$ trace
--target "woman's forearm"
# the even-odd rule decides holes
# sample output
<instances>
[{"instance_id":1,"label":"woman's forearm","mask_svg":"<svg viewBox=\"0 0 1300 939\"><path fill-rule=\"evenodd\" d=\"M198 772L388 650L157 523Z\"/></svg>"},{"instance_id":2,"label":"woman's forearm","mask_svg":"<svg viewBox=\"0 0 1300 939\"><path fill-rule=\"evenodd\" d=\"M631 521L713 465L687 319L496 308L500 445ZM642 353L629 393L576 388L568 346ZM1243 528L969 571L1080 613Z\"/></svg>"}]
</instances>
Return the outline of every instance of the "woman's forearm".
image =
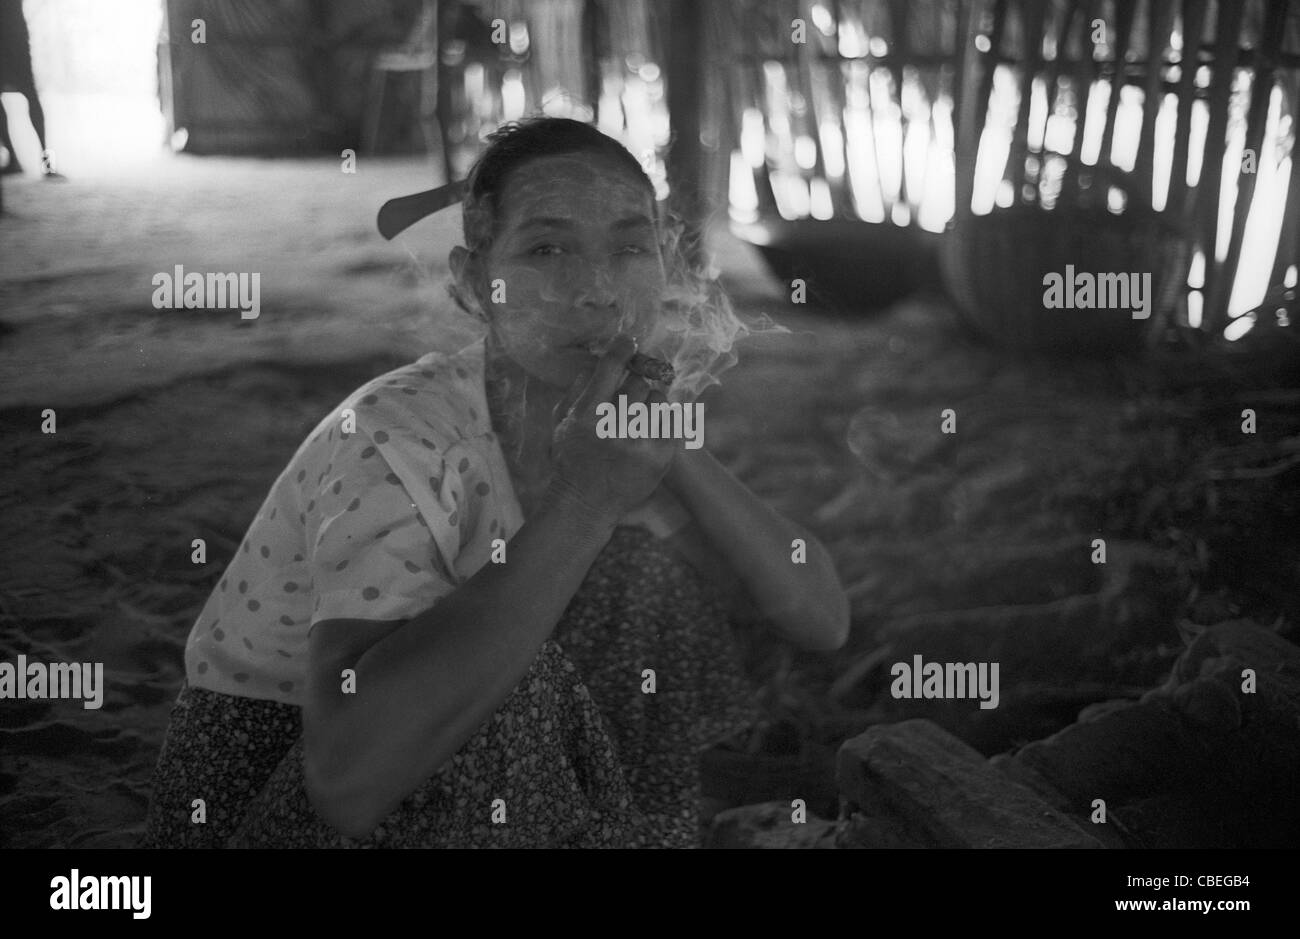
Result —
<instances>
[{"instance_id":1,"label":"woman's forearm","mask_svg":"<svg viewBox=\"0 0 1300 939\"><path fill-rule=\"evenodd\" d=\"M827 651L841 647L847 638L849 626L848 602L828 552L810 533L795 525L758 498L704 449L679 451L664 482L671 492L688 509L715 549L723 556L747 589L757 608L782 635L803 648ZM803 540L807 559L797 563L793 558L795 539Z\"/></svg>"},{"instance_id":2,"label":"woman's forearm","mask_svg":"<svg viewBox=\"0 0 1300 939\"><path fill-rule=\"evenodd\" d=\"M314 663L315 681L304 718L307 749L308 791L321 816L346 834L360 838L446 762L499 708L527 671L612 532L616 519L602 518L563 490L553 490L508 544L507 564L485 564L471 579L432 608L393 630L348 665L356 671L356 693L339 694L339 661Z\"/></svg>"}]
</instances>

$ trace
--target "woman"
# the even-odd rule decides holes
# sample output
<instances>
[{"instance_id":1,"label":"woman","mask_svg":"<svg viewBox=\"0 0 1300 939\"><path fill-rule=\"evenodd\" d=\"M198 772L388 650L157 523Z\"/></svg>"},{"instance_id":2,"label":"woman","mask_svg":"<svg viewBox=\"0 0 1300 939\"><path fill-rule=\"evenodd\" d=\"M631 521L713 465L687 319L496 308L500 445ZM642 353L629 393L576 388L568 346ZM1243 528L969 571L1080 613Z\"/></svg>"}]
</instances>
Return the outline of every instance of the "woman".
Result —
<instances>
[{"instance_id":1,"label":"woman","mask_svg":"<svg viewBox=\"0 0 1300 939\"><path fill-rule=\"evenodd\" d=\"M731 645L730 624L747 610L805 649L837 649L848 635L847 603L828 556L814 538L764 505L706 452L674 439L604 439L596 434L596 406L605 401L665 403L664 393L626 368L638 346L682 366L672 395L710 380L735 317L662 300L685 295L682 277L670 278L673 236L657 217L653 186L620 144L578 122L542 117L498 131L469 177L464 212L465 246L452 250L453 293L487 328L486 338L455 355L430 354L359 389L311 434L274 486L234 561L195 626L186 655L187 677L163 751L146 845L691 846L698 838L699 750L749 721L745 686ZM806 544L806 563L792 563L794 540ZM205 822L195 823L194 799L204 799Z\"/></svg>"}]
</instances>

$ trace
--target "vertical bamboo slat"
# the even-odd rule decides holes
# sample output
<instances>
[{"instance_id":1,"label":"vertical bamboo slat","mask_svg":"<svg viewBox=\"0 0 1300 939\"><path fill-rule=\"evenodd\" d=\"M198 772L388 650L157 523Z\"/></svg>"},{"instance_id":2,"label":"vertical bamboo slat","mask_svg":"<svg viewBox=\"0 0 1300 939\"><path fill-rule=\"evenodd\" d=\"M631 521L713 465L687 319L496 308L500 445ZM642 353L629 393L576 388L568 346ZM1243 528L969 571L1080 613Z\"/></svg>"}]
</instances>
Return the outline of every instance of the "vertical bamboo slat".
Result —
<instances>
[{"instance_id":1,"label":"vertical bamboo slat","mask_svg":"<svg viewBox=\"0 0 1300 939\"><path fill-rule=\"evenodd\" d=\"M1285 25L1287 0L1269 0L1261 46L1259 50L1259 63L1254 74L1247 120L1246 149L1254 154L1257 162L1261 160L1271 94L1274 86L1274 72ZM1229 171L1236 172L1238 187L1228 251L1221 274L1209 296L1209 307L1226 322L1229 294L1239 268L1246 225L1255 194L1258 171L1242 173L1239 167L1229 167Z\"/></svg>"},{"instance_id":2,"label":"vertical bamboo slat","mask_svg":"<svg viewBox=\"0 0 1300 939\"><path fill-rule=\"evenodd\" d=\"M1025 192L1028 151L1028 133L1032 99L1033 80L1042 67L1042 37L1046 6L1038 0L1021 0L1022 32L1022 59L1018 85L1020 93L1019 111L1010 151L1010 177L1017 201Z\"/></svg>"},{"instance_id":3,"label":"vertical bamboo slat","mask_svg":"<svg viewBox=\"0 0 1300 939\"><path fill-rule=\"evenodd\" d=\"M1089 197L1095 198L1095 193L1084 193L1083 180L1086 175L1089 185L1093 183L1091 170L1083 163L1083 139L1087 128L1087 107L1101 73L1091 40L1091 24L1102 10L1100 0L1090 0L1080 7L1081 23L1072 35L1074 47L1069 70L1075 86L1078 112L1078 123L1063 185L1063 197L1084 201Z\"/></svg>"},{"instance_id":4,"label":"vertical bamboo slat","mask_svg":"<svg viewBox=\"0 0 1300 939\"><path fill-rule=\"evenodd\" d=\"M958 68L955 85L962 89L980 88L980 94L973 95L966 91L959 96L954 114L954 140L955 192L954 215L950 228L970 216L973 198L977 150L984 129L992 86L993 58L1000 48L1000 42L992 43L989 53L981 53L976 45L986 7L985 0L972 0L962 5L966 14L959 24L958 51ZM997 0L993 10L994 21L991 35L1000 38L1007 13L1007 0Z\"/></svg>"},{"instance_id":5,"label":"vertical bamboo slat","mask_svg":"<svg viewBox=\"0 0 1300 939\"><path fill-rule=\"evenodd\" d=\"M987 103L992 94L996 62L990 58L980 77L975 98L976 106L974 113L976 141L982 135L987 117ZM991 29L989 34L990 54L995 56L999 53L1003 43L1005 26L1008 14L1008 0L995 0L993 8ZM964 50L966 55L974 57L979 53L973 46L974 35L968 26L964 33L959 33L959 37L969 33L969 47ZM978 18L983 12L974 4L963 4L964 9L969 10L972 17L976 17L975 26L979 27ZM957 94L965 94L966 85L960 80L955 83Z\"/></svg>"},{"instance_id":6,"label":"vertical bamboo slat","mask_svg":"<svg viewBox=\"0 0 1300 939\"><path fill-rule=\"evenodd\" d=\"M1216 24L1213 73L1209 99L1209 117L1204 160L1198 187L1197 234L1206 260L1205 295L1209 298L1218 296L1221 267L1216 260L1219 211L1219 182L1221 178L1229 117L1229 109L1238 53L1238 40L1245 4L1234 2L1220 2ZM1217 333L1226 322L1226 314L1211 303L1206 305L1205 325Z\"/></svg>"},{"instance_id":7,"label":"vertical bamboo slat","mask_svg":"<svg viewBox=\"0 0 1300 939\"><path fill-rule=\"evenodd\" d=\"M1122 91L1127 75L1127 56L1131 41L1131 34L1136 18L1136 6L1127 2L1117 2L1116 7L1116 22L1113 64L1110 74L1110 92L1108 100L1099 163L1102 167L1112 165L1111 157L1117 116Z\"/></svg>"},{"instance_id":8,"label":"vertical bamboo slat","mask_svg":"<svg viewBox=\"0 0 1300 939\"><path fill-rule=\"evenodd\" d=\"M814 148L814 176L829 181L820 134L821 110L824 106L819 100L814 75L814 52L816 37L805 35L805 42L795 44L795 73L798 78L798 88L804 99L807 119ZM810 32L814 31L811 0L799 0L798 12Z\"/></svg>"},{"instance_id":9,"label":"vertical bamboo slat","mask_svg":"<svg viewBox=\"0 0 1300 939\"><path fill-rule=\"evenodd\" d=\"M1180 75L1176 92L1178 100L1176 116L1176 131L1169 192L1166 203L1167 211L1171 211L1190 222L1192 209L1188 199L1189 194L1186 178L1190 154L1190 127L1195 97L1195 77L1199 66L1201 41L1207 12L1207 0L1184 0L1182 14L1182 46L1180 62Z\"/></svg>"},{"instance_id":10,"label":"vertical bamboo slat","mask_svg":"<svg viewBox=\"0 0 1300 939\"><path fill-rule=\"evenodd\" d=\"M1297 144L1300 138L1293 138L1290 156L1291 162L1289 185L1279 242L1269 283L1276 285L1284 284L1288 268L1295 266L1300 267L1300 148ZM1287 76L1286 89L1293 109L1300 100L1300 74L1293 73ZM1293 288L1293 296L1300 294L1300 286Z\"/></svg>"},{"instance_id":11,"label":"vertical bamboo slat","mask_svg":"<svg viewBox=\"0 0 1300 939\"><path fill-rule=\"evenodd\" d=\"M906 169L906 141L910 128L910 120L902 106L905 75L903 63L907 60L910 50L910 44L907 31L908 7L906 0L887 0L893 43L890 53L888 70L893 80L893 90L900 114L901 130L899 137L899 163L904 169L900 174L898 203L912 208L913 198L909 193ZM909 216L914 216L915 211L909 211Z\"/></svg>"},{"instance_id":12,"label":"vertical bamboo slat","mask_svg":"<svg viewBox=\"0 0 1300 939\"><path fill-rule=\"evenodd\" d=\"M1174 0L1151 0L1150 25L1147 33L1146 72L1144 87L1143 118L1139 138L1137 162L1135 169L1136 195L1144 205L1152 205L1155 165L1154 161L1156 121L1161 108L1164 65L1164 51L1168 44L1174 16Z\"/></svg>"}]
</instances>

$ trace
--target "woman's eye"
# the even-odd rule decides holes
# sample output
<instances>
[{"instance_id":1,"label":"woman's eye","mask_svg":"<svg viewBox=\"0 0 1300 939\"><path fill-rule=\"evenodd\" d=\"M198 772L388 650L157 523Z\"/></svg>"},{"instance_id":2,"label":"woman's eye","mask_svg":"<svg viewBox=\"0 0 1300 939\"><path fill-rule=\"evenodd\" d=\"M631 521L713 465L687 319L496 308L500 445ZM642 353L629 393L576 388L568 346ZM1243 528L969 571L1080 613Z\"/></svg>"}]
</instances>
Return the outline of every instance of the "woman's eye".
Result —
<instances>
[{"instance_id":1,"label":"woman's eye","mask_svg":"<svg viewBox=\"0 0 1300 939\"><path fill-rule=\"evenodd\" d=\"M530 254L536 256L553 256L562 253L562 249L557 245L549 243L539 245L530 250Z\"/></svg>"},{"instance_id":2,"label":"woman's eye","mask_svg":"<svg viewBox=\"0 0 1300 939\"><path fill-rule=\"evenodd\" d=\"M621 254L640 254L645 253L646 250L643 246L635 244L628 244L620 248L616 253Z\"/></svg>"}]
</instances>

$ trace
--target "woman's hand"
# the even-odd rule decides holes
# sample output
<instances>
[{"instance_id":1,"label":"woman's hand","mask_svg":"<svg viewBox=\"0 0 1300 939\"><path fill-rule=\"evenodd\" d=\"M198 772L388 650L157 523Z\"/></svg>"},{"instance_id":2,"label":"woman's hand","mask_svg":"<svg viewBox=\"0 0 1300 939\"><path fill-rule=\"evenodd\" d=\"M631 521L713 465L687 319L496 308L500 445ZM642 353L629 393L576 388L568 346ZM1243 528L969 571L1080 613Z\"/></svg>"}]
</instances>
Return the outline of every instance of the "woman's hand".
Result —
<instances>
[{"instance_id":1,"label":"woman's hand","mask_svg":"<svg viewBox=\"0 0 1300 939\"><path fill-rule=\"evenodd\" d=\"M592 372L581 374L555 409L556 426L552 438L552 488L574 497L598 516L617 520L652 494L673 462L679 442L670 438L627 439L598 437L596 407L605 401L616 405L619 395L626 395L628 405L666 403L666 397L643 378L627 373L626 364L636 350L635 340L621 335L600 358Z\"/></svg>"}]
</instances>

